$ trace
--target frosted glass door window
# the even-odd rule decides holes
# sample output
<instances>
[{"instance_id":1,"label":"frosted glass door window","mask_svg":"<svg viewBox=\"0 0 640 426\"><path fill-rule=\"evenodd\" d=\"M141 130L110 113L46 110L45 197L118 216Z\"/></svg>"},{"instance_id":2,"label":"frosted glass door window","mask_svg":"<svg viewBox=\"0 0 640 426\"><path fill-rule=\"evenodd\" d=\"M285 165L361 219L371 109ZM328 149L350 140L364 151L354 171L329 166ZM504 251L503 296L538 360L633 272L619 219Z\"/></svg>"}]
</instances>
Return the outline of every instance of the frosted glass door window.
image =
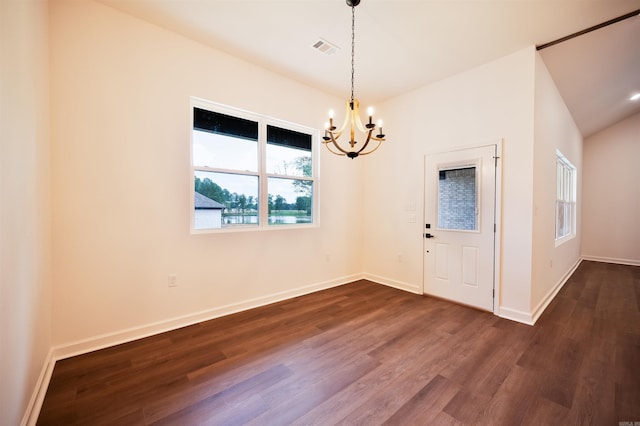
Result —
<instances>
[{"instance_id":1,"label":"frosted glass door window","mask_svg":"<svg viewBox=\"0 0 640 426\"><path fill-rule=\"evenodd\" d=\"M438 189L438 228L442 229L457 230L477 230L477 213L476 172L476 166L451 169L439 170Z\"/></svg>"}]
</instances>

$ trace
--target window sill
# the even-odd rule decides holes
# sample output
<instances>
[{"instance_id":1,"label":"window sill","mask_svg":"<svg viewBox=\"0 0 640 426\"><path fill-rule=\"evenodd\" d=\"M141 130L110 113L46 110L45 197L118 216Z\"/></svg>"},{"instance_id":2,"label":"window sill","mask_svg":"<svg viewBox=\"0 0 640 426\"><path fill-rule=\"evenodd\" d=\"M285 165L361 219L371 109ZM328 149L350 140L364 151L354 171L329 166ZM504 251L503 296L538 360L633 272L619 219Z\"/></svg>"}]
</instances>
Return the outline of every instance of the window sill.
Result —
<instances>
[{"instance_id":1,"label":"window sill","mask_svg":"<svg viewBox=\"0 0 640 426\"><path fill-rule=\"evenodd\" d=\"M258 227L260 226L244 227L232 227L226 228L204 229L191 229L189 234L193 235L224 234L230 233L257 232L284 231L311 229L319 228L320 224L302 224L298 225L277 225Z\"/></svg>"},{"instance_id":2,"label":"window sill","mask_svg":"<svg viewBox=\"0 0 640 426\"><path fill-rule=\"evenodd\" d=\"M555 240L555 247L558 247L574 239L576 235L577 234L574 233L567 235Z\"/></svg>"}]
</instances>

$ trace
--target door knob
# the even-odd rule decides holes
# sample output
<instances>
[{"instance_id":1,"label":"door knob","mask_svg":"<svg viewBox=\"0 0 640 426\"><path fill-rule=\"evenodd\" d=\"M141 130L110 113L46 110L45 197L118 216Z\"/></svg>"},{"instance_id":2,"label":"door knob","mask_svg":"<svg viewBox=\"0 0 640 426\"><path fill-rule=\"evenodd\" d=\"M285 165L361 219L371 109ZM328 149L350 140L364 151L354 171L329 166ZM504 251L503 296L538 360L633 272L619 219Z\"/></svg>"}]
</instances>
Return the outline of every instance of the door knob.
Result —
<instances>
[{"instance_id":1,"label":"door knob","mask_svg":"<svg viewBox=\"0 0 640 426\"><path fill-rule=\"evenodd\" d=\"M425 233L424 236L426 238L434 238L435 236L429 233Z\"/></svg>"}]
</instances>

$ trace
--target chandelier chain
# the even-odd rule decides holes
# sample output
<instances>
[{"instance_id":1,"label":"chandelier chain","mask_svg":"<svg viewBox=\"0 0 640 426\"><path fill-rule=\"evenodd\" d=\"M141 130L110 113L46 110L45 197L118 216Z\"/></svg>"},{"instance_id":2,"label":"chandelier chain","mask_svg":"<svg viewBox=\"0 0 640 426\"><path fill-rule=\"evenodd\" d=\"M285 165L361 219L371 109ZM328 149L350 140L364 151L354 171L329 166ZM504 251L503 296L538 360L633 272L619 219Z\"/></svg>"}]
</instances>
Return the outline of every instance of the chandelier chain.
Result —
<instances>
[{"instance_id":1,"label":"chandelier chain","mask_svg":"<svg viewBox=\"0 0 640 426\"><path fill-rule=\"evenodd\" d=\"M354 60L355 52L355 6L352 6L352 28L351 59L351 104L353 104L354 98L354 86L355 64Z\"/></svg>"}]
</instances>

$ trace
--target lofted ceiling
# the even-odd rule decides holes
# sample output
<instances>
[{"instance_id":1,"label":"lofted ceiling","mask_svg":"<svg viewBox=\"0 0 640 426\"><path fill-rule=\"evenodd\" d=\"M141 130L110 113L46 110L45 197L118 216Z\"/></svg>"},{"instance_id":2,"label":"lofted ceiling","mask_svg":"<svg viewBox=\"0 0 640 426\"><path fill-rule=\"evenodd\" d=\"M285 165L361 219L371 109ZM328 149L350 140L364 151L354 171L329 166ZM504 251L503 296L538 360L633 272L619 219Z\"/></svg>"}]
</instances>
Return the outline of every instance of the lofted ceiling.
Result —
<instances>
[{"instance_id":1,"label":"lofted ceiling","mask_svg":"<svg viewBox=\"0 0 640 426\"><path fill-rule=\"evenodd\" d=\"M639 0L363 0L356 8L355 87L356 95L365 106L379 102L509 54L529 46L547 43L639 9ZM350 96L351 10L343 0L97 0L104 4L332 94L346 99ZM587 136L640 111L640 102L628 102L629 95L640 90L640 18L635 17L545 49L540 52L583 135ZM333 55L322 54L311 46L321 38L339 47Z\"/></svg>"},{"instance_id":2,"label":"lofted ceiling","mask_svg":"<svg viewBox=\"0 0 640 426\"><path fill-rule=\"evenodd\" d=\"M541 50L541 55L583 136L588 136L640 111L640 100L633 102L628 99L633 95L640 92L640 14L634 16Z\"/></svg>"}]
</instances>

